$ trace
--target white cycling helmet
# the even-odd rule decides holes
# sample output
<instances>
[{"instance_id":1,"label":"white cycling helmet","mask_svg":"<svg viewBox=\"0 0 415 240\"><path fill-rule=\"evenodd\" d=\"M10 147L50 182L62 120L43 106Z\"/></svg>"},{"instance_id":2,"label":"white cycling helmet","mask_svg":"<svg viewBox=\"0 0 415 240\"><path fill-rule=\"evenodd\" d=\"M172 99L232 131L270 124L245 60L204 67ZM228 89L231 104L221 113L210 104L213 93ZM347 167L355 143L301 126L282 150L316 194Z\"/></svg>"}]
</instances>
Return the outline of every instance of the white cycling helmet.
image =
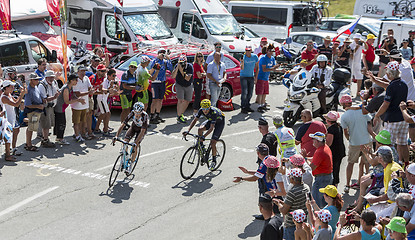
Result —
<instances>
[{"instance_id":1,"label":"white cycling helmet","mask_svg":"<svg viewBox=\"0 0 415 240\"><path fill-rule=\"evenodd\" d=\"M317 58L317 62L323 62L323 61L327 62L328 60L327 56L323 54L320 54Z\"/></svg>"},{"instance_id":2,"label":"white cycling helmet","mask_svg":"<svg viewBox=\"0 0 415 240\"><path fill-rule=\"evenodd\" d=\"M133 111L138 112L142 112L144 109L144 104L141 102L136 102L133 107Z\"/></svg>"}]
</instances>

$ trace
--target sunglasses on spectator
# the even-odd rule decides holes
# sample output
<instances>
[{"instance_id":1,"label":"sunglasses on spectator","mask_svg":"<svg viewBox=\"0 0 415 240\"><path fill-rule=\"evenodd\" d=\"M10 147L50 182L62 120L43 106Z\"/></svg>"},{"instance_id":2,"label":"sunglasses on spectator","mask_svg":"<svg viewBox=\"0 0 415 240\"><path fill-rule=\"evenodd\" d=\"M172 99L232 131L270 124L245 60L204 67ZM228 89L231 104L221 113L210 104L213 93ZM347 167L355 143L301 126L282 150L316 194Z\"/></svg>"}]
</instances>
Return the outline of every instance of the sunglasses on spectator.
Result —
<instances>
[{"instance_id":1,"label":"sunglasses on spectator","mask_svg":"<svg viewBox=\"0 0 415 240\"><path fill-rule=\"evenodd\" d=\"M101 72L106 72L106 70L98 70Z\"/></svg>"},{"instance_id":2,"label":"sunglasses on spectator","mask_svg":"<svg viewBox=\"0 0 415 240\"><path fill-rule=\"evenodd\" d=\"M128 66L131 68L138 68L135 66Z\"/></svg>"},{"instance_id":3,"label":"sunglasses on spectator","mask_svg":"<svg viewBox=\"0 0 415 240\"><path fill-rule=\"evenodd\" d=\"M215 46L215 48L222 48L222 46L218 45L219 46Z\"/></svg>"},{"instance_id":4,"label":"sunglasses on spectator","mask_svg":"<svg viewBox=\"0 0 415 240\"><path fill-rule=\"evenodd\" d=\"M204 57L202 55L198 55L197 57Z\"/></svg>"}]
</instances>

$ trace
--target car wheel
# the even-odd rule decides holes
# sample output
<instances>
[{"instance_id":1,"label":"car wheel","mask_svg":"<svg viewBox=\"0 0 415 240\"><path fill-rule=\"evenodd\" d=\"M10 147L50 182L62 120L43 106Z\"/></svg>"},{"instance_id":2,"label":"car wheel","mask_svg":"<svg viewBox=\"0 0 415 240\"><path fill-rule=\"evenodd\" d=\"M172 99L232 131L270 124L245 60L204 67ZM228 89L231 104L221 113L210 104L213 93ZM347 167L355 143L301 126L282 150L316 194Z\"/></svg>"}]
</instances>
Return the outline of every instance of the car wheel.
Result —
<instances>
[{"instance_id":1,"label":"car wheel","mask_svg":"<svg viewBox=\"0 0 415 240\"><path fill-rule=\"evenodd\" d=\"M219 96L219 100L226 102L230 100L232 98L233 94L231 86L228 84L223 84L221 88L220 94Z\"/></svg>"}]
</instances>

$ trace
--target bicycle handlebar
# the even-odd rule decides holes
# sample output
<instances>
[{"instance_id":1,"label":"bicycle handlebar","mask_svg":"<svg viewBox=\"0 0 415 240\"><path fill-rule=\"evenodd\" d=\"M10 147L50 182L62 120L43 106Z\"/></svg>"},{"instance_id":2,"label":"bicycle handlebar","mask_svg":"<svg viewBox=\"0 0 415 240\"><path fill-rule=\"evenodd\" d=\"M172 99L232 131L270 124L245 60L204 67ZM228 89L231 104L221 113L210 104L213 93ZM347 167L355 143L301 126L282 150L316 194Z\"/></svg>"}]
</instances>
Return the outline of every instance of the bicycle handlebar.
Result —
<instances>
[{"instance_id":1,"label":"bicycle handlebar","mask_svg":"<svg viewBox=\"0 0 415 240\"><path fill-rule=\"evenodd\" d=\"M119 138L115 138L115 140L127 145L132 146L130 147L134 147L137 145L134 143L130 143L123 140ZM115 146L115 142L114 141L113 146Z\"/></svg>"},{"instance_id":2,"label":"bicycle handlebar","mask_svg":"<svg viewBox=\"0 0 415 240\"><path fill-rule=\"evenodd\" d=\"M187 135L189 135L195 138L200 139L206 140L210 140L211 139L207 139L203 137L196 134L188 133L185 135L183 135L183 139L186 141L188 141L187 137L186 139Z\"/></svg>"}]
</instances>

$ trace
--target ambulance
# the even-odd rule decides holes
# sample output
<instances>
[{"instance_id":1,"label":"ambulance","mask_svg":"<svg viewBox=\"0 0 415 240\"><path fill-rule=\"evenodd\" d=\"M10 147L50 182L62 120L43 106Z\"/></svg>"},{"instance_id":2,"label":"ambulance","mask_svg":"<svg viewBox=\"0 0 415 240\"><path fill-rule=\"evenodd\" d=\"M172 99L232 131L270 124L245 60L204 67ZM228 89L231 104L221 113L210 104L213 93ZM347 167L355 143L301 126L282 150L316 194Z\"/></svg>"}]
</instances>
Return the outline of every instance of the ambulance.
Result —
<instances>
[{"instance_id":1,"label":"ambulance","mask_svg":"<svg viewBox=\"0 0 415 240\"><path fill-rule=\"evenodd\" d=\"M158 0L157 2L160 14L164 19L174 34L182 43L199 43L212 44L216 42L221 42L223 48L238 60L243 55L246 45L250 45L254 48L259 47L259 42L253 40L244 34L244 30L240 26L233 16L219 0Z\"/></svg>"}]
</instances>

